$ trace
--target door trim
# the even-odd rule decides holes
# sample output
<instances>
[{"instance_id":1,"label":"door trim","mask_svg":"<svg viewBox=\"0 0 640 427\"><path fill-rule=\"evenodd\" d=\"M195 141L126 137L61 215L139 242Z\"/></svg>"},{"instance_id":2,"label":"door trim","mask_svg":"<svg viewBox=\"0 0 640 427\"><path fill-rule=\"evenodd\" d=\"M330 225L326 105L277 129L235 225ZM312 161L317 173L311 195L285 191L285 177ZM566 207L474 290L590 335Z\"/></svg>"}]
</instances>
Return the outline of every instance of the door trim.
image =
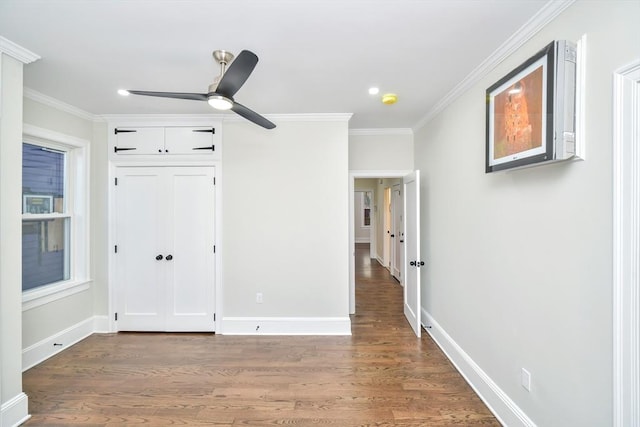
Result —
<instances>
[{"instance_id":1,"label":"door trim","mask_svg":"<svg viewBox=\"0 0 640 427\"><path fill-rule=\"evenodd\" d=\"M353 170L349 172L349 238L350 258L349 265L349 314L355 314L355 220L354 204L355 190L355 178L401 178L413 172L413 170Z\"/></svg>"},{"instance_id":2,"label":"door trim","mask_svg":"<svg viewBox=\"0 0 640 427\"><path fill-rule=\"evenodd\" d=\"M116 297L117 287L115 281L115 259L114 246L116 245L115 228L116 219L115 204L116 197L114 184L118 168L123 167L214 167L216 180L215 203L215 237L216 241L215 264L215 314L216 320L214 330L215 334L223 334L224 328L223 321L223 299L224 287L222 282L223 272L223 266L222 243L224 238L222 225L223 209L222 204L223 196L222 192L223 184L223 168L220 161L195 161L173 160L165 157L156 161L139 161L127 159L118 161L109 161L108 168L108 178L107 182L108 188L107 213L108 223L107 240L108 260L106 285L108 289L108 328L105 332L113 333L118 331L115 318L117 304Z\"/></svg>"},{"instance_id":3,"label":"door trim","mask_svg":"<svg viewBox=\"0 0 640 427\"><path fill-rule=\"evenodd\" d=\"M640 59L635 62L614 72L613 137L613 426L618 427L636 425L640 423L640 265L640 224L638 220L640 213Z\"/></svg>"}]
</instances>

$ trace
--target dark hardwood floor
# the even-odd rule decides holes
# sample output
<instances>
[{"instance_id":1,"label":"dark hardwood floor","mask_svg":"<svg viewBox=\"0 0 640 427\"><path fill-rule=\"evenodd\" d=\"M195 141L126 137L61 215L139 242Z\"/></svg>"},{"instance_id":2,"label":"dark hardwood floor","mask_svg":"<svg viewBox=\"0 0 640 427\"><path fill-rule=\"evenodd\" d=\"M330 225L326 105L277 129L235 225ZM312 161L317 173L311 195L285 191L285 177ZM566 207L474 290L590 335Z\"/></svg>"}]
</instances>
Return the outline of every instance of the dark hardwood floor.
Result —
<instances>
[{"instance_id":1,"label":"dark hardwood floor","mask_svg":"<svg viewBox=\"0 0 640 427\"><path fill-rule=\"evenodd\" d=\"M29 398L31 418L25 426L157 426L204 425L223 426L310 425L357 426L496 426L500 425L426 333L418 340L402 314L402 287L377 262L369 260L368 245L359 244L357 250L357 314L352 317L352 337L268 336L228 336L205 334L172 334L136 333L96 334L24 373L23 388Z\"/></svg>"}]
</instances>

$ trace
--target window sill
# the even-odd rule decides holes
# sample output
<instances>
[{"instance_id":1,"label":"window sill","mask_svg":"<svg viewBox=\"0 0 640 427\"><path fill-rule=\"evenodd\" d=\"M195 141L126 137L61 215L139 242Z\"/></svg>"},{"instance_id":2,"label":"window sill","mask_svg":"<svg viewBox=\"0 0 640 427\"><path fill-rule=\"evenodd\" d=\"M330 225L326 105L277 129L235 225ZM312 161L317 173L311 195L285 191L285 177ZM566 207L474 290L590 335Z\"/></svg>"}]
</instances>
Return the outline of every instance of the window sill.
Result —
<instances>
[{"instance_id":1,"label":"window sill","mask_svg":"<svg viewBox=\"0 0 640 427\"><path fill-rule=\"evenodd\" d=\"M23 292L22 295L22 310L23 312L75 294L89 289L91 281L89 280L78 280L76 281L69 281L59 282Z\"/></svg>"}]
</instances>

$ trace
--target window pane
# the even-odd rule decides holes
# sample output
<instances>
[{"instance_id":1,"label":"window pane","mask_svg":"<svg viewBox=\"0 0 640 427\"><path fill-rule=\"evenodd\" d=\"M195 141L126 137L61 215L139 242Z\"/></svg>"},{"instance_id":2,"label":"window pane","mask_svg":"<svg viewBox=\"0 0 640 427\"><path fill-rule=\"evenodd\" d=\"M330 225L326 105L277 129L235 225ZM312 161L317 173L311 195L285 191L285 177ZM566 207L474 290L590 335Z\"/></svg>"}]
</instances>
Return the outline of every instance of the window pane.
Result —
<instances>
[{"instance_id":1,"label":"window pane","mask_svg":"<svg viewBox=\"0 0 640 427\"><path fill-rule=\"evenodd\" d=\"M65 153L26 143L23 146L23 213L44 214L56 212L63 213L65 209L64 198Z\"/></svg>"},{"instance_id":2,"label":"window pane","mask_svg":"<svg viewBox=\"0 0 640 427\"><path fill-rule=\"evenodd\" d=\"M43 220L24 220L22 226L22 287L23 291L47 284L69 279L69 217Z\"/></svg>"}]
</instances>

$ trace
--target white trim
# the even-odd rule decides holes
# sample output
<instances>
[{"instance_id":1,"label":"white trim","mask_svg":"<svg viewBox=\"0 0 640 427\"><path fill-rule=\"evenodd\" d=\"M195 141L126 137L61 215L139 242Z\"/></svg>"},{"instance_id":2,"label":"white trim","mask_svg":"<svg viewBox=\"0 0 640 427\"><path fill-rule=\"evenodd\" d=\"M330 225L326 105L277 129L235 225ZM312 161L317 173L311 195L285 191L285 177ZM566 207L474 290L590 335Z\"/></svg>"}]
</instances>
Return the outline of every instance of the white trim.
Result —
<instances>
[{"instance_id":1,"label":"white trim","mask_svg":"<svg viewBox=\"0 0 640 427\"><path fill-rule=\"evenodd\" d=\"M42 340L22 350L22 362L23 372L40 363L58 353L68 348L94 333L94 317L91 317L68 328Z\"/></svg>"},{"instance_id":2,"label":"white trim","mask_svg":"<svg viewBox=\"0 0 640 427\"><path fill-rule=\"evenodd\" d=\"M28 124L23 124L23 141L40 145L64 150L68 155L68 179L70 187L69 200L70 207L63 217L72 217L71 232L71 280L55 283L24 291L22 295L23 311L31 309L74 294L89 289L90 278L90 192L90 145L89 141L69 135L53 131ZM23 215L23 220L27 219L29 215Z\"/></svg>"},{"instance_id":3,"label":"white trim","mask_svg":"<svg viewBox=\"0 0 640 427\"><path fill-rule=\"evenodd\" d=\"M428 333L467 382L496 417L502 425L512 427L518 426L527 427L533 427L537 425L517 405L444 330L426 310L422 309L423 324L430 325L425 329Z\"/></svg>"},{"instance_id":4,"label":"white trim","mask_svg":"<svg viewBox=\"0 0 640 427\"><path fill-rule=\"evenodd\" d=\"M640 424L640 249L640 59L635 62L614 72L613 135L613 427L636 426Z\"/></svg>"},{"instance_id":5,"label":"white trim","mask_svg":"<svg viewBox=\"0 0 640 427\"><path fill-rule=\"evenodd\" d=\"M215 126L220 124L223 119L223 114L139 114L117 115L101 115L100 117L109 124L109 134L112 135L113 128L129 126L134 127L160 127L183 126Z\"/></svg>"},{"instance_id":6,"label":"white trim","mask_svg":"<svg viewBox=\"0 0 640 427\"><path fill-rule=\"evenodd\" d=\"M425 116L412 127L414 131L419 129L427 124L438 114L450 105L458 98L469 90L473 85L477 83L505 59L513 53L568 7L576 1L574 0L560 0L556 1L550 1L535 15L517 31L495 51L440 100Z\"/></svg>"},{"instance_id":7,"label":"white trim","mask_svg":"<svg viewBox=\"0 0 640 427\"><path fill-rule=\"evenodd\" d=\"M109 315L94 315L93 318L93 333L109 333L113 332L109 329Z\"/></svg>"},{"instance_id":8,"label":"white trim","mask_svg":"<svg viewBox=\"0 0 640 427\"><path fill-rule=\"evenodd\" d=\"M575 158L582 160L586 160L586 128L585 124L586 104L586 81L587 59L587 36L585 33L576 43L576 95L575 118Z\"/></svg>"},{"instance_id":9,"label":"white trim","mask_svg":"<svg viewBox=\"0 0 640 427\"><path fill-rule=\"evenodd\" d=\"M349 129L349 136L359 136L396 135L413 135L413 130L410 128L363 128L359 129Z\"/></svg>"},{"instance_id":10,"label":"white trim","mask_svg":"<svg viewBox=\"0 0 640 427\"><path fill-rule=\"evenodd\" d=\"M66 146L72 146L75 148L85 148L89 146L89 141L81 138L57 132L25 123L23 125L23 135L41 139L44 140L62 144Z\"/></svg>"},{"instance_id":11,"label":"white trim","mask_svg":"<svg viewBox=\"0 0 640 427\"><path fill-rule=\"evenodd\" d=\"M109 251L108 260L108 316L101 325L101 331L112 332L118 331L115 315L117 311L117 290L115 280L115 254L112 249L117 243L115 232L115 185L113 185L118 169L124 167L194 167L199 166L215 168L216 187L215 192L215 244L216 248L215 257L215 314L217 319L214 323L214 332L221 334L220 320L223 316L223 298L224 294L223 281L223 250L221 250L224 239L223 220L223 187L224 187L222 162L218 159L187 161L183 159L175 159L163 156L155 161L144 160L136 161L121 160L117 161L109 161L109 167L108 177L109 187L107 195L108 199L108 242ZM193 122L186 123L172 120L168 123L175 125L193 125ZM134 121L133 126L150 125L146 122ZM123 125L121 122L111 123L109 128ZM205 120L204 116L197 120ZM205 117L210 120L210 116Z\"/></svg>"},{"instance_id":12,"label":"white trim","mask_svg":"<svg viewBox=\"0 0 640 427\"><path fill-rule=\"evenodd\" d=\"M349 313L354 314L356 310L355 291L355 211L354 205L355 189L355 178L401 178L413 172L413 170L349 170L349 246L350 250L349 265ZM374 212L374 216L378 216L378 212ZM377 260L383 265L380 259Z\"/></svg>"},{"instance_id":13,"label":"white trim","mask_svg":"<svg viewBox=\"0 0 640 427\"><path fill-rule=\"evenodd\" d=\"M23 392L22 392L2 404L0 408L0 426L12 427L17 426L27 421L31 417L28 413L28 396Z\"/></svg>"},{"instance_id":14,"label":"white trim","mask_svg":"<svg viewBox=\"0 0 640 427\"><path fill-rule=\"evenodd\" d=\"M28 50L9 40L1 36L0 37L0 52L8 55L18 60L25 64L28 64L37 60L41 58L41 57L33 52Z\"/></svg>"},{"instance_id":15,"label":"white trim","mask_svg":"<svg viewBox=\"0 0 640 427\"><path fill-rule=\"evenodd\" d=\"M265 117L277 123L278 122L348 122L351 118L353 114L349 113L299 113L297 114L264 114ZM238 122L240 121L245 122L247 120L235 114L229 114L224 116L223 122Z\"/></svg>"},{"instance_id":16,"label":"white trim","mask_svg":"<svg viewBox=\"0 0 640 427\"><path fill-rule=\"evenodd\" d=\"M75 282L69 281L65 281L39 287L22 292L22 310L23 312L75 294L89 289L91 282L87 281Z\"/></svg>"},{"instance_id":17,"label":"white trim","mask_svg":"<svg viewBox=\"0 0 640 427\"><path fill-rule=\"evenodd\" d=\"M349 317L226 317L222 319L223 330L221 334L228 335L351 335L351 322Z\"/></svg>"},{"instance_id":18,"label":"white trim","mask_svg":"<svg viewBox=\"0 0 640 427\"><path fill-rule=\"evenodd\" d=\"M133 125L152 126L184 126L197 125L205 122L210 123L211 121L234 122L243 122L247 120L235 114L230 113L228 114L194 114L190 115L172 114L144 114L102 115L98 116L109 123L117 123L118 126ZM353 115L350 113L315 113L313 114L269 114L263 115L269 119L275 121L302 122L348 122Z\"/></svg>"},{"instance_id":19,"label":"white trim","mask_svg":"<svg viewBox=\"0 0 640 427\"><path fill-rule=\"evenodd\" d=\"M24 87L23 92L24 97L39 103L70 114L89 121L97 122L103 120L98 116L54 98L46 95L27 87Z\"/></svg>"}]
</instances>

